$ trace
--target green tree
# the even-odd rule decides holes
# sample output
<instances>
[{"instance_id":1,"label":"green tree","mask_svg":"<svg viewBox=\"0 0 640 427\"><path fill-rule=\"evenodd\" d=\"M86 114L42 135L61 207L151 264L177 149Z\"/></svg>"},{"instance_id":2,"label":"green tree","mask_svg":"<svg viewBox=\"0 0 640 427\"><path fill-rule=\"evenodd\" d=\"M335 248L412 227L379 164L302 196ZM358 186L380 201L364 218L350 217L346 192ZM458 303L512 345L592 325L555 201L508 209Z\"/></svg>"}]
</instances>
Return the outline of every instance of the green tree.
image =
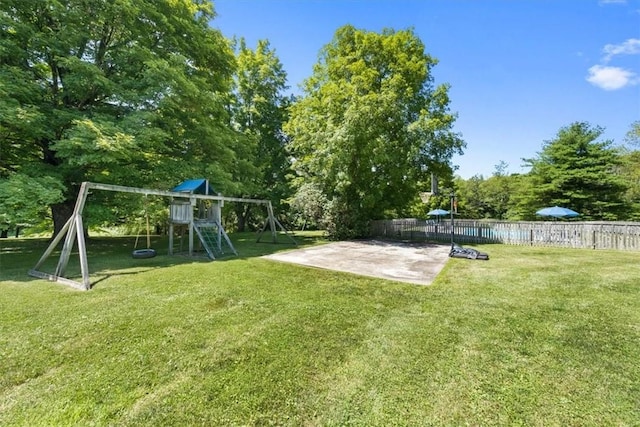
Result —
<instances>
[{"instance_id":1,"label":"green tree","mask_svg":"<svg viewBox=\"0 0 640 427\"><path fill-rule=\"evenodd\" d=\"M458 177L456 182L459 211L460 218L493 219L501 220L512 219L520 219L512 216L516 213L513 210L518 189L522 186L522 176L517 174L509 174L507 170L508 164L502 161L496 165L492 176L485 178L481 175L476 175L466 180Z\"/></svg>"},{"instance_id":2,"label":"green tree","mask_svg":"<svg viewBox=\"0 0 640 427\"><path fill-rule=\"evenodd\" d=\"M621 156L622 162L620 169L620 173L627 186L627 191L625 192L624 199L628 219L636 221L640 220L640 150L624 150Z\"/></svg>"},{"instance_id":3,"label":"green tree","mask_svg":"<svg viewBox=\"0 0 640 427\"><path fill-rule=\"evenodd\" d=\"M437 61L426 53L424 45L412 30L396 31L388 29L378 33L358 30L351 26L345 26L337 30L332 42L325 46L310 78L305 81L303 96L291 106L291 116L285 128L291 139L289 146L295 161L293 166L303 182L313 182L327 197L332 235L337 238L367 235L368 221L405 209L418 195L417 183L427 181L431 171L443 176L451 172L451 157L463 151L464 143L452 129L456 116L449 112L448 85L434 86L431 70Z\"/></svg>"},{"instance_id":4,"label":"green tree","mask_svg":"<svg viewBox=\"0 0 640 427\"><path fill-rule=\"evenodd\" d=\"M529 212L529 218L534 218L536 210L542 207L556 205L568 207L580 213L582 220L610 220L625 219L627 211L622 199L627 187L618 172L621 162L620 152L613 148L611 140L597 141L604 131L599 127L593 127L586 123L577 122L560 130L555 139L546 142L536 158L524 159L531 169L528 175L531 181L530 191L520 199L520 208Z\"/></svg>"},{"instance_id":5,"label":"green tree","mask_svg":"<svg viewBox=\"0 0 640 427\"><path fill-rule=\"evenodd\" d=\"M627 218L635 221L640 220L640 120L632 123L629 130L625 136L625 140L626 146L621 148L622 164L620 168L621 175L626 183L628 188L625 194L625 205L629 214Z\"/></svg>"},{"instance_id":6,"label":"green tree","mask_svg":"<svg viewBox=\"0 0 640 427\"><path fill-rule=\"evenodd\" d=\"M485 178L481 175L475 175L466 180L459 177L456 178L456 197L458 201L458 213L460 218L481 219L487 216L487 209L484 191ZM450 209L447 205L446 209Z\"/></svg>"},{"instance_id":7,"label":"green tree","mask_svg":"<svg viewBox=\"0 0 640 427\"><path fill-rule=\"evenodd\" d=\"M319 228L323 226L322 222L325 216L325 210L327 206L326 196L313 183L306 183L301 185L293 196L290 201L290 205L294 215L298 215L303 220L301 226L303 230L308 227L315 228Z\"/></svg>"},{"instance_id":8,"label":"green tree","mask_svg":"<svg viewBox=\"0 0 640 427\"><path fill-rule=\"evenodd\" d=\"M640 147L640 120L639 120L632 123L629 130L625 136L625 141L628 145L636 147Z\"/></svg>"},{"instance_id":9,"label":"green tree","mask_svg":"<svg viewBox=\"0 0 640 427\"><path fill-rule=\"evenodd\" d=\"M58 182L50 177L46 176L32 178L22 174L12 174L7 178L0 180L0 237L7 237L8 230L15 229L17 235L20 228L33 225L47 217L48 213L46 208L51 204L60 202L63 197L63 191Z\"/></svg>"},{"instance_id":10,"label":"green tree","mask_svg":"<svg viewBox=\"0 0 640 427\"><path fill-rule=\"evenodd\" d=\"M234 181L245 184L238 195L270 199L278 211L282 201L291 195L287 177L290 172L290 160L285 148L286 140L282 127L287 118L289 99L283 94L287 87L287 76L279 59L267 40L259 40L254 51L247 47L245 40L241 38L238 43L234 98L232 105L232 118L234 127L245 136L244 147L245 154L236 161L245 163L237 167ZM238 226L241 231L250 214L252 206L246 205L238 205L235 210L238 217Z\"/></svg>"},{"instance_id":11,"label":"green tree","mask_svg":"<svg viewBox=\"0 0 640 427\"><path fill-rule=\"evenodd\" d=\"M483 193L486 199L486 204L487 210L485 214L487 218L502 220L507 218L507 214L511 205L511 196L513 192L514 178L507 173L508 164L502 161L496 165L493 175L484 181L483 188Z\"/></svg>"},{"instance_id":12,"label":"green tree","mask_svg":"<svg viewBox=\"0 0 640 427\"><path fill-rule=\"evenodd\" d=\"M42 0L38 1L4 0L0 5L0 139L0 178L5 179L16 173L27 177L48 176L64 189L62 201L51 205L55 231L59 230L70 215L80 182L87 180L151 187L169 188L184 178L207 176L220 189L230 185L234 157L234 134L229 127L224 98L230 91L234 59L230 46L218 31L210 28L209 22L215 16L210 1L164 0L111 1L105 0Z\"/></svg>"}]
</instances>

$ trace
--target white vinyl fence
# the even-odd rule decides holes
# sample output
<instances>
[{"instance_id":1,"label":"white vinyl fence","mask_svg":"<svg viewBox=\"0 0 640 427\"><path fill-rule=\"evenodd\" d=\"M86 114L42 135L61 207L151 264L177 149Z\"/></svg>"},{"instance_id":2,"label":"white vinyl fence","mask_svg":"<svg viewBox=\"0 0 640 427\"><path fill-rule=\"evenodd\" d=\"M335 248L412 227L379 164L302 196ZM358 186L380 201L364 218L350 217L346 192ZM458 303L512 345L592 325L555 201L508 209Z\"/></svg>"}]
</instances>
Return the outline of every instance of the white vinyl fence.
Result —
<instances>
[{"instance_id":1,"label":"white vinyl fence","mask_svg":"<svg viewBox=\"0 0 640 427\"><path fill-rule=\"evenodd\" d=\"M518 245L547 246L599 249L640 250L640 222L587 222L565 221L520 221L516 222L500 221L455 219L453 227L453 241L458 244L473 243L500 243ZM406 240L450 242L452 235L451 221L447 218L440 221L412 219L378 220L371 223L371 237Z\"/></svg>"}]
</instances>

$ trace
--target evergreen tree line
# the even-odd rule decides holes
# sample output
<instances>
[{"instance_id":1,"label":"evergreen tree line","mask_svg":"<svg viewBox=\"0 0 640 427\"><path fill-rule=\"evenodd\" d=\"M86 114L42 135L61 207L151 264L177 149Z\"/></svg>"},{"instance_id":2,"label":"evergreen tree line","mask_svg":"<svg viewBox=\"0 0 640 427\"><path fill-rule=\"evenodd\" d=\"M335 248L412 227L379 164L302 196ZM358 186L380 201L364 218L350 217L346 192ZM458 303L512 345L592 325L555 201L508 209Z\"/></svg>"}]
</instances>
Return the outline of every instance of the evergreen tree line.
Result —
<instances>
[{"instance_id":1,"label":"evergreen tree line","mask_svg":"<svg viewBox=\"0 0 640 427\"><path fill-rule=\"evenodd\" d=\"M438 64L412 30L370 32L347 25L339 29L319 54L319 60L297 96L288 95L287 73L267 39L250 48L242 38L230 40L215 29L215 4L206 0L137 0L123 3L109 0L4 0L0 5L0 233L42 225L59 231L71 214L81 182L88 181L167 190L186 179L208 178L216 191L230 196L269 199L288 225L326 228L335 239L366 235L369 220L425 214L419 194L427 188L433 175L458 194L460 212L469 217L527 219L534 205L566 204L592 219L632 219L637 217L638 152L614 149L611 142L598 142L603 130L580 122L560 131L557 142L546 143L538 158L528 160L531 173L507 176L501 166L491 178L475 177L467 181L454 177L453 155L462 154L466 143L454 129L456 114L449 109L449 85L434 83L432 68ZM87 203L85 226L110 226L138 220L148 213L158 225L166 218L166 204L126 194L95 192ZM224 209L227 222L239 230L255 228L265 215L253 206L232 203ZM430 204L445 203L440 195L430 200Z\"/></svg>"},{"instance_id":2,"label":"evergreen tree line","mask_svg":"<svg viewBox=\"0 0 640 427\"><path fill-rule=\"evenodd\" d=\"M573 123L559 131L555 138L542 144L542 149L534 159L523 159L523 164L531 169L526 174L507 174L508 165L499 161L491 177L475 176L465 180L458 177L453 182L458 201L459 216L463 218L510 220L541 220L534 213L542 207L557 206L569 207L580 214L578 219L588 221L640 221L640 122L632 123L624 144L614 145L613 141L600 139L604 129L585 123ZM447 203L441 198L432 203L441 206Z\"/></svg>"}]
</instances>

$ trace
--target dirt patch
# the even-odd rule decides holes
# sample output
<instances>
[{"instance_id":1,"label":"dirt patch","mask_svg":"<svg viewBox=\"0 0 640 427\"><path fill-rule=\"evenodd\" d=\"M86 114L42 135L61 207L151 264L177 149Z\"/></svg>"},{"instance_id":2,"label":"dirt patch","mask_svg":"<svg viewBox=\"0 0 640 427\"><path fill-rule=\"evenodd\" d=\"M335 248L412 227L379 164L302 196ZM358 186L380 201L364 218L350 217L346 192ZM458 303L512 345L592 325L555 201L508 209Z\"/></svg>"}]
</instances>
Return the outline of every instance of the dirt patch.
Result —
<instances>
[{"instance_id":1,"label":"dirt patch","mask_svg":"<svg viewBox=\"0 0 640 427\"><path fill-rule=\"evenodd\" d=\"M264 258L280 261L352 273L367 276L425 285L430 284L443 267L448 258L450 246L421 243L409 243L377 241L349 241L329 243L324 245L278 253L266 256Z\"/></svg>"}]
</instances>

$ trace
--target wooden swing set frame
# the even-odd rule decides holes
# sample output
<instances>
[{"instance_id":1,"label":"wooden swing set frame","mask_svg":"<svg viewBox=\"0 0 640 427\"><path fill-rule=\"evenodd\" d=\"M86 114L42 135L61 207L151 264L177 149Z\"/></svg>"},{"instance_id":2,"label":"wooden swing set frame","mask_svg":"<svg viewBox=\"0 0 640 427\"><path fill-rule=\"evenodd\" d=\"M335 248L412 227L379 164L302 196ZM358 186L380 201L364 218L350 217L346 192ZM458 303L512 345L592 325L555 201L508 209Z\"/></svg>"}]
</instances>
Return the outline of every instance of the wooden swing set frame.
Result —
<instances>
[{"instance_id":1,"label":"wooden swing set frame","mask_svg":"<svg viewBox=\"0 0 640 427\"><path fill-rule=\"evenodd\" d=\"M91 286L82 214L90 190L99 190L149 195L183 199L189 199L194 205L196 200L207 200L221 202L236 202L263 205L267 207L268 217L257 239L258 243L267 227L270 227L273 243L277 243L277 231L276 226L282 231L296 244L291 236L274 215L271 200L226 197L218 195L207 195L131 187L97 183L85 181L81 185L80 189L72 215L59 232L53 239L33 269L29 270L28 275L67 285L80 290L90 290ZM82 282L65 277L70 255L77 240ZM54 273L47 273L39 270L56 248L63 238L66 238Z\"/></svg>"}]
</instances>

